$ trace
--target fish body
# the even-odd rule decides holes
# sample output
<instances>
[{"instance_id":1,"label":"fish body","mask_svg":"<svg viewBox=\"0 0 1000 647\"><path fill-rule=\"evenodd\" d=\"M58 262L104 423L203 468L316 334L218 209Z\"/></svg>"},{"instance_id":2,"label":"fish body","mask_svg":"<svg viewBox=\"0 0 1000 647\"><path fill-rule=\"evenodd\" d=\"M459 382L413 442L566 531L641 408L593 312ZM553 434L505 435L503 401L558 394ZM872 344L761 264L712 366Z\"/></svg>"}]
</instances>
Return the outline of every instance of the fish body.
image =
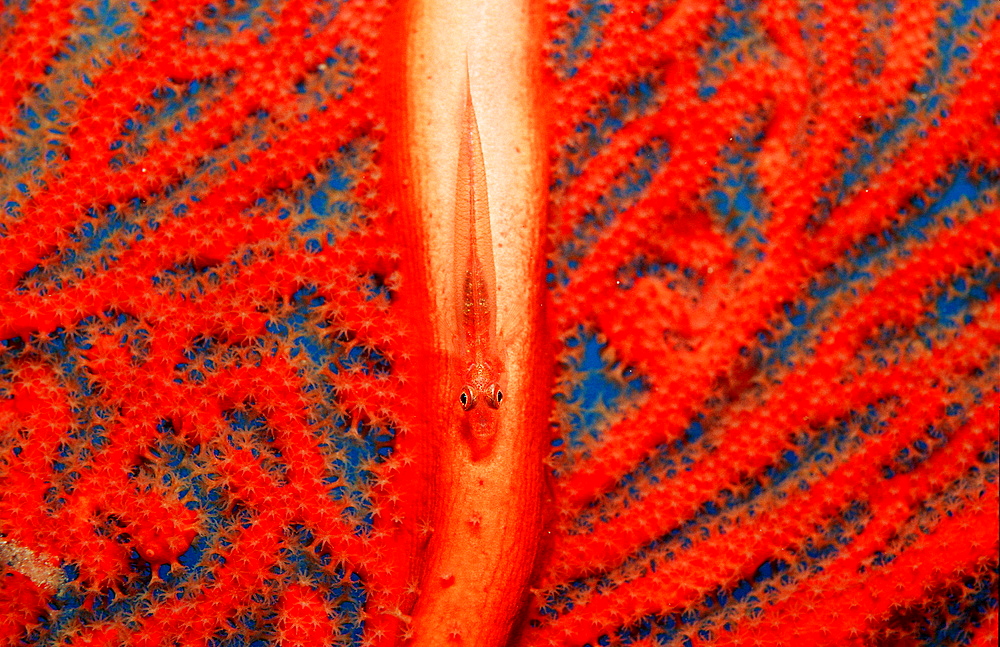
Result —
<instances>
[{"instance_id":1,"label":"fish body","mask_svg":"<svg viewBox=\"0 0 1000 647\"><path fill-rule=\"evenodd\" d=\"M496 280L486 184L485 168L471 93L467 91L462 127L457 179L454 250L459 312L459 365L462 375L463 387L458 397L462 413L463 434L469 442L475 458L482 458L490 453L497 433L499 415L505 396L501 383L504 367L497 331L496 310Z\"/></svg>"}]
</instances>

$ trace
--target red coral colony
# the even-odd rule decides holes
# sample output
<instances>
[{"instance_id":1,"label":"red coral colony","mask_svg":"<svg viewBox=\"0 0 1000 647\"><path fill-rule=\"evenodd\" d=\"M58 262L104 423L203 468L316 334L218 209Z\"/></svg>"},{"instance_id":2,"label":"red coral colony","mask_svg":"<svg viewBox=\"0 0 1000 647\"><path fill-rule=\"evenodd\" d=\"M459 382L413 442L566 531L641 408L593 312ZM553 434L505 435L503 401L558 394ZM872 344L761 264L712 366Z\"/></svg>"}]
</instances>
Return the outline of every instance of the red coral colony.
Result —
<instances>
[{"instance_id":1,"label":"red coral colony","mask_svg":"<svg viewBox=\"0 0 1000 647\"><path fill-rule=\"evenodd\" d=\"M548 522L543 545L520 626L506 628L516 645L989 645L997 641L1000 281L1000 8L991 0L865 2L789 0L548 0L544 37L550 184L549 316L556 381L551 395ZM393 224L399 213L383 189L388 125L382 30L393 5L382 0L135 0L6 0L0 15L0 645L405 645L414 601L426 474L412 413L421 381L410 314L394 306L407 281Z\"/></svg>"}]
</instances>

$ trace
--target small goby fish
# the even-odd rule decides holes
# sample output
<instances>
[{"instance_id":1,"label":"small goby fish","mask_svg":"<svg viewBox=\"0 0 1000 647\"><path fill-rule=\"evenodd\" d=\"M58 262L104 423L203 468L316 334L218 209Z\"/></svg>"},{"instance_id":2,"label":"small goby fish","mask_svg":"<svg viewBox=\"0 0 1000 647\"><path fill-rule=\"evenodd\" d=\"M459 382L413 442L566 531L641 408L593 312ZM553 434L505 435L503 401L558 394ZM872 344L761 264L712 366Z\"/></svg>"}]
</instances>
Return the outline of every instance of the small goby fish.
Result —
<instances>
[{"instance_id":1,"label":"small goby fish","mask_svg":"<svg viewBox=\"0 0 1000 647\"><path fill-rule=\"evenodd\" d=\"M497 333L496 312L496 284L485 170L477 123L469 89L463 114L457 180L454 245L456 284L459 306L459 357L463 386L457 400L463 411L462 432L470 446L475 461L490 455L497 433L499 412L506 398L501 386L504 364Z\"/></svg>"}]
</instances>

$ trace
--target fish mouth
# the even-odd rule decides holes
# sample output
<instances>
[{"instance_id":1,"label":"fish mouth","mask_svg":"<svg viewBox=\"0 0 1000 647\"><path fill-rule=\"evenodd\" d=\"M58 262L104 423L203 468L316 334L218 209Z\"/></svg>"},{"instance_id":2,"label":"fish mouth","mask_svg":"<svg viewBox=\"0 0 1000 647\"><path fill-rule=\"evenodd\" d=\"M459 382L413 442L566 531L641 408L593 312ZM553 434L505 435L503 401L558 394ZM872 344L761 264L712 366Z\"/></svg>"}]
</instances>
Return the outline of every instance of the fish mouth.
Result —
<instances>
[{"instance_id":1,"label":"fish mouth","mask_svg":"<svg viewBox=\"0 0 1000 647\"><path fill-rule=\"evenodd\" d=\"M472 452L473 462L478 461L491 455L497 434L498 422L488 411L481 411L469 416L463 426L463 434Z\"/></svg>"}]
</instances>

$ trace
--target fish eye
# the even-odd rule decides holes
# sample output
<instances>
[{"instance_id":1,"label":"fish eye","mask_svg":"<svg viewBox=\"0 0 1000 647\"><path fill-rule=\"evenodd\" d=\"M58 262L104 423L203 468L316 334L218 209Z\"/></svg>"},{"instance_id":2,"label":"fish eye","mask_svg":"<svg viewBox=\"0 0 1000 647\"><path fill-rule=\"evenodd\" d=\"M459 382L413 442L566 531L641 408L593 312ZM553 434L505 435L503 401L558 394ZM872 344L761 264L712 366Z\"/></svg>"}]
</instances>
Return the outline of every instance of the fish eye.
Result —
<instances>
[{"instance_id":1,"label":"fish eye","mask_svg":"<svg viewBox=\"0 0 1000 647\"><path fill-rule=\"evenodd\" d=\"M487 403L491 408L498 409L503 400L504 395L500 388L495 383L489 386L489 396L487 399Z\"/></svg>"},{"instance_id":2,"label":"fish eye","mask_svg":"<svg viewBox=\"0 0 1000 647\"><path fill-rule=\"evenodd\" d=\"M474 395L469 387L467 385L461 393L459 397L459 400L463 410L467 411L471 409L475 406L476 402Z\"/></svg>"}]
</instances>

